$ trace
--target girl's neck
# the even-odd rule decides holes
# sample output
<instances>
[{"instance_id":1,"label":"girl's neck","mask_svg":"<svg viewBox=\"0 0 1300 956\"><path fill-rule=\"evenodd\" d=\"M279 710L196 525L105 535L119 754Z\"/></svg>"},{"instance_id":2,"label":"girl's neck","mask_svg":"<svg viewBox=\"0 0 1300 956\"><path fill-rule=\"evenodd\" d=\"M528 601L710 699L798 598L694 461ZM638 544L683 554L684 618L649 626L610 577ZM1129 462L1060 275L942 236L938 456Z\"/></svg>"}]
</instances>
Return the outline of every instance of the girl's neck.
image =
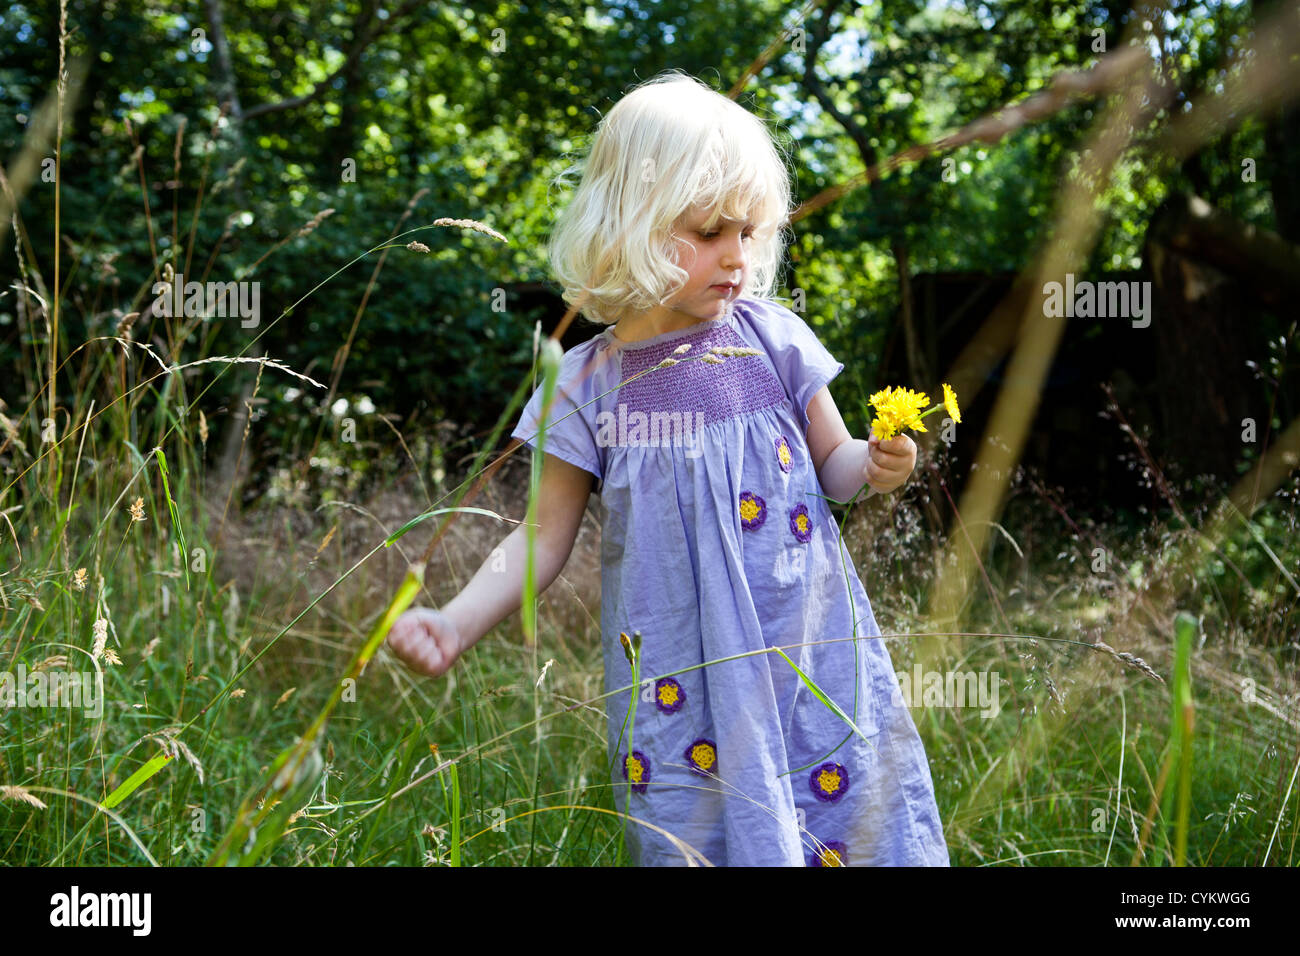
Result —
<instances>
[{"instance_id":1,"label":"girl's neck","mask_svg":"<svg viewBox=\"0 0 1300 956\"><path fill-rule=\"evenodd\" d=\"M640 313L622 316L611 328L611 334L617 339L625 343L631 343L682 330L711 321L691 314L664 307L659 307Z\"/></svg>"}]
</instances>

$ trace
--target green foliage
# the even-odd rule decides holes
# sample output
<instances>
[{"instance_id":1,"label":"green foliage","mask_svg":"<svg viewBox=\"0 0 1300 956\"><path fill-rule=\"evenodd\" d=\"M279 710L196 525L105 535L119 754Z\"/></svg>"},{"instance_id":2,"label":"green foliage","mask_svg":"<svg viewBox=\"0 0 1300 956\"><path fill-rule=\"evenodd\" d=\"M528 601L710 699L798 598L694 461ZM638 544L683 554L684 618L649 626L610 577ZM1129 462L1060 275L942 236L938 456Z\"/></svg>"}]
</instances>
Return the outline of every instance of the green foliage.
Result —
<instances>
[{"instance_id":1,"label":"green foliage","mask_svg":"<svg viewBox=\"0 0 1300 956\"><path fill-rule=\"evenodd\" d=\"M221 6L243 118L219 118L223 81L209 25L197 5L164 11L133 1L101 11L87 0L72 0L70 54L92 58L92 80L72 115L62 154L62 219L71 224L67 262L75 295L60 324L61 355L90 335L110 334L118 316L146 306L161 263L221 280L248 274L262 283L263 313L274 318L322 275L391 233L419 189L406 229L442 216L485 220L511 238L507 249L472 234L432 230L414 235L433 249L427 258L394 249L371 288L371 261L349 271L262 333L255 347L310 373L332 369L352 336L337 394L401 418L486 428L527 366L533 322L557 318L494 300L493 291L548 280L544 243L566 196L551 179L587 143L596 120L631 82L671 67L702 74L724 89L790 21L785 6L768 2L615 4L417 6L396 23L336 6L320 11L262 0ZM891 2L837 11L817 61L818 76L844 117L864 132L862 144L816 101L793 38L742 96L792 148L792 167L802 199L905 147L930 139L1040 88L1055 72L1095 63L1093 29L1101 29L1112 50L1123 28L1122 5L1023 0L967 8ZM810 321L851 370L844 383L860 393L870 387L898 292L889 242L906 242L912 271L1012 269L1027 260L1052 209L1053 190L1094 110L1085 102L992 146L969 147L902 168L799 224L789 287L806 291ZM1198 186L1247 222L1269 225L1267 189L1241 182L1239 157L1263 155L1263 126L1254 120L1192 157L1185 171L1161 169L1139 150L1124 163L1104 199L1105 227L1093 260L1103 268L1128 268L1139 260L1146 223L1169 190ZM8 50L0 90L0 151L12 156L57 64L57 4L17 4L0 16L0 44ZM1246 6L1183 4L1162 35L1174 78L1201 85L1243 40L1250 16ZM257 455L262 463L321 435L331 424L310 392L299 407L316 416L299 435L303 415L265 414ZM50 270L53 189L38 182L22 207L35 267ZM13 368L44 335L0 299L0 364ZM253 348L250 331L215 320L204 326L204 354L242 354ZM249 272L268 250L327 208L335 213ZM217 429L234 410L218 394L199 401ZM26 404L21 379L6 377L0 395L11 407ZM12 244L0 246L0 272L15 272ZM132 154L137 140L143 149L144 193ZM159 324L150 321L136 339L151 342ZM171 157L185 120L178 173ZM203 214L190 222L201 188ZM810 43L818 24L801 24Z\"/></svg>"}]
</instances>

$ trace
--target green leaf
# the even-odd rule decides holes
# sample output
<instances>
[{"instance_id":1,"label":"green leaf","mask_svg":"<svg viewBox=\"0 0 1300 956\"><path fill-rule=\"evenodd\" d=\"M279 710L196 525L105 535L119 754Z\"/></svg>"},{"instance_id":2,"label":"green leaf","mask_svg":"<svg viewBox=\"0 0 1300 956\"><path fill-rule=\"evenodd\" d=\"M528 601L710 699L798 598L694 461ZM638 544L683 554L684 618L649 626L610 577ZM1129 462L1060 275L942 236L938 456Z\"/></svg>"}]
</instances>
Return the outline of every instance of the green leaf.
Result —
<instances>
[{"instance_id":1,"label":"green leaf","mask_svg":"<svg viewBox=\"0 0 1300 956\"><path fill-rule=\"evenodd\" d=\"M173 757L165 752L159 754L144 764L124 782L115 789L103 802L101 806L106 809L111 809L116 806L164 767Z\"/></svg>"},{"instance_id":2,"label":"green leaf","mask_svg":"<svg viewBox=\"0 0 1300 956\"><path fill-rule=\"evenodd\" d=\"M188 590L190 586L188 551L178 509L172 496L169 481L169 474L165 456L160 446L154 449L159 463L162 480L172 522L179 540L182 568L185 574Z\"/></svg>"},{"instance_id":3,"label":"green leaf","mask_svg":"<svg viewBox=\"0 0 1300 956\"><path fill-rule=\"evenodd\" d=\"M844 711L823 692L821 688L792 661L779 647L771 648L787 661L810 691L829 709L849 726L859 736L870 744L870 740Z\"/></svg>"}]
</instances>

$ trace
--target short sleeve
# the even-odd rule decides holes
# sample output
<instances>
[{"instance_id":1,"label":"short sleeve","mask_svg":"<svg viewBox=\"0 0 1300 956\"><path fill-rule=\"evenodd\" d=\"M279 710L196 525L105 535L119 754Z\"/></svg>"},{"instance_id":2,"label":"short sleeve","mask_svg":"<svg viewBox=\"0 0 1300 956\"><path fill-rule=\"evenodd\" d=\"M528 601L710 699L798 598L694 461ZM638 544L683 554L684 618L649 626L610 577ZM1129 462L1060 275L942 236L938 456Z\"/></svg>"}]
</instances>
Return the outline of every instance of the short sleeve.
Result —
<instances>
[{"instance_id":1,"label":"short sleeve","mask_svg":"<svg viewBox=\"0 0 1300 956\"><path fill-rule=\"evenodd\" d=\"M588 342L571 349L562 359L555 396L549 415L544 451L591 473L599 483L603 481L604 459L595 437L595 404L590 402L596 396L592 364L595 355L594 342ZM542 407L543 391L539 386L527 402L512 436L526 444L536 452Z\"/></svg>"},{"instance_id":2,"label":"short sleeve","mask_svg":"<svg viewBox=\"0 0 1300 956\"><path fill-rule=\"evenodd\" d=\"M844 365L833 357L801 316L770 300L745 298L736 302L736 313L742 313L748 332L767 353L783 386L794 407L797 420L805 431L808 426L807 407L813 396L830 382L844 369Z\"/></svg>"}]
</instances>

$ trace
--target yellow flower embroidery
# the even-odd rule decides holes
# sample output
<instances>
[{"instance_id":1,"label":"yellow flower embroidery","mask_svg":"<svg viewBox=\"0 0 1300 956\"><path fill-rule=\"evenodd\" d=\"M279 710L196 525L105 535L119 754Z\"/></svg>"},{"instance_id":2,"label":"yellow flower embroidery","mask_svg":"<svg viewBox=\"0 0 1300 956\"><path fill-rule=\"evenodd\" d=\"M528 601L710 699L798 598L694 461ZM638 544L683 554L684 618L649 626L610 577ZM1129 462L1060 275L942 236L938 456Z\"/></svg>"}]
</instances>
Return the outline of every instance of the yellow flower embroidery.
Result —
<instances>
[{"instance_id":1,"label":"yellow flower embroidery","mask_svg":"<svg viewBox=\"0 0 1300 956\"><path fill-rule=\"evenodd\" d=\"M827 762L814 769L809 777L809 783L814 795L819 801L831 803L838 802L847 792L850 783L848 772L844 766L833 762Z\"/></svg>"},{"instance_id":2,"label":"yellow flower embroidery","mask_svg":"<svg viewBox=\"0 0 1300 956\"><path fill-rule=\"evenodd\" d=\"M677 681L670 677L658 679L655 685L655 702L658 710L666 714L673 714L680 710L684 704L686 697L685 692Z\"/></svg>"},{"instance_id":3,"label":"yellow flower embroidery","mask_svg":"<svg viewBox=\"0 0 1300 956\"><path fill-rule=\"evenodd\" d=\"M635 792L644 794L647 790L651 774L648 760L642 752L634 750L625 757L623 771L624 777L629 783L631 789Z\"/></svg>"},{"instance_id":4,"label":"yellow flower embroidery","mask_svg":"<svg viewBox=\"0 0 1300 956\"><path fill-rule=\"evenodd\" d=\"M763 498L750 491L744 491L740 494L739 505L739 511L742 528L747 531L756 531L764 524L766 516L766 506Z\"/></svg>"},{"instance_id":5,"label":"yellow flower embroidery","mask_svg":"<svg viewBox=\"0 0 1300 956\"><path fill-rule=\"evenodd\" d=\"M832 841L824 845L812 862L814 866L829 867L847 867L847 856L845 844L837 841Z\"/></svg>"},{"instance_id":6,"label":"yellow flower embroidery","mask_svg":"<svg viewBox=\"0 0 1300 956\"><path fill-rule=\"evenodd\" d=\"M707 744L698 744L692 748L692 757L696 764L702 769L707 770L711 768L715 760L715 753L712 747Z\"/></svg>"},{"instance_id":7,"label":"yellow flower embroidery","mask_svg":"<svg viewBox=\"0 0 1300 956\"><path fill-rule=\"evenodd\" d=\"M627 766L628 772L628 778L632 783L637 784L641 783L644 770L642 763L635 757L629 757Z\"/></svg>"},{"instance_id":8,"label":"yellow flower embroidery","mask_svg":"<svg viewBox=\"0 0 1300 956\"><path fill-rule=\"evenodd\" d=\"M716 775L717 753L715 741L705 738L698 738L686 750L684 754L690 770L695 774L707 776Z\"/></svg>"}]
</instances>

